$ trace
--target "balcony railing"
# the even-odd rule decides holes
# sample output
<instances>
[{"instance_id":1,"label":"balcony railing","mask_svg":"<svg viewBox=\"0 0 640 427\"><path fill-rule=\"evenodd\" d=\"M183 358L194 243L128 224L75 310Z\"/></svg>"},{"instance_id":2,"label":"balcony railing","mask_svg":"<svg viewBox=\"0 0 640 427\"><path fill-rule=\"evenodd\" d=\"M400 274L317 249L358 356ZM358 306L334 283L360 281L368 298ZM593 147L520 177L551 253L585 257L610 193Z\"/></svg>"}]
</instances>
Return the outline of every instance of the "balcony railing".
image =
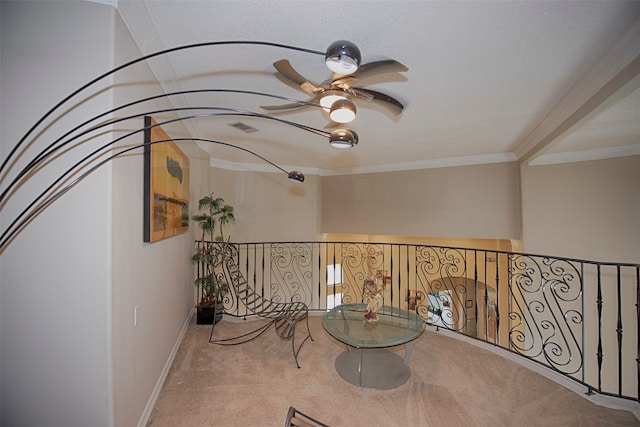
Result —
<instances>
[{"instance_id":1,"label":"balcony railing","mask_svg":"<svg viewBox=\"0 0 640 427\"><path fill-rule=\"evenodd\" d=\"M639 339L640 319L640 264L608 263L501 251L408 244L337 242L264 242L260 243L237 243L240 271L264 298L282 301L304 301L311 310L324 311L341 303L361 302L363 282L367 276L382 276L385 284L384 304L416 311L428 324L460 333L504 349L538 363L585 386L588 392L639 401L640 391ZM227 314L243 317L248 316L247 308L238 303L233 292L225 296L224 306ZM211 242L197 242L201 247Z\"/></svg>"}]
</instances>

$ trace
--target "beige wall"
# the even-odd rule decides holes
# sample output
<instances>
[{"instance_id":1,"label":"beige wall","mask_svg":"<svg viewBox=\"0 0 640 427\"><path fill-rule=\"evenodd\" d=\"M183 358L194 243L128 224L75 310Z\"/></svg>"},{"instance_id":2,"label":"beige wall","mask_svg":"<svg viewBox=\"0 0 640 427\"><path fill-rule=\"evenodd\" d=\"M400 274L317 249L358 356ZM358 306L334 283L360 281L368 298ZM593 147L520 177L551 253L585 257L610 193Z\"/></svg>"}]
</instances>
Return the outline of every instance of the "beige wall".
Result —
<instances>
[{"instance_id":1,"label":"beige wall","mask_svg":"<svg viewBox=\"0 0 640 427\"><path fill-rule=\"evenodd\" d=\"M517 162L502 163L409 171L322 177L321 232L326 233L350 233L383 235L494 239L516 239L520 238L519 177Z\"/></svg>"},{"instance_id":2,"label":"beige wall","mask_svg":"<svg viewBox=\"0 0 640 427\"><path fill-rule=\"evenodd\" d=\"M217 197L221 197L235 208L236 224L225 228L225 234L230 234L234 242L284 241L310 241L318 239L319 221L319 176L307 175L304 183L291 182L284 173L251 172L213 168L211 178L211 189Z\"/></svg>"},{"instance_id":3,"label":"beige wall","mask_svg":"<svg viewBox=\"0 0 640 427\"><path fill-rule=\"evenodd\" d=\"M517 162L403 172L319 177L308 173L303 184L292 183L281 173L265 173L212 168L211 189L236 209L236 224L227 228L234 241L243 242L264 241L347 240L419 242L436 245L446 245L505 250L514 250L511 239L516 239L520 236L519 185Z\"/></svg>"},{"instance_id":4,"label":"beige wall","mask_svg":"<svg viewBox=\"0 0 640 427\"><path fill-rule=\"evenodd\" d=\"M640 155L602 160L539 166L522 166L523 250L527 252L601 261L640 263Z\"/></svg>"},{"instance_id":5,"label":"beige wall","mask_svg":"<svg viewBox=\"0 0 640 427\"><path fill-rule=\"evenodd\" d=\"M111 216L113 225L111 285L112 301L112 353L114 369L112 375L114 426L138 425L150 412L153 399L177 343L194 306L193 266L190 261L195 235L194 225L190 232L152 243L142 242L143 228L143 162L142 149L112 161L113 172L112 176L113 204ZM114 105L123 105L134 100L151 96L163 92L145 62L116 73L113 95ZM194 197L204 185L208 185L209 157L192 142L184 142L179 145L190 159L191 207L195 206ZM114 64L121 64L140 56L140 52L117 13L115 17ZM167 98L161 98L140 106L128 114L172 107ZM187 132L181 121L162 127L172 137L186 136ZM142 116L122 123L120 127L129 131L140 128L144 124ZM139 132L119 144L141 144L143 135ZM176 117L170 112L153 116L159 123ZM138 315L138 325L134 324L134 310Z\"/></svg>"}]
</instances>

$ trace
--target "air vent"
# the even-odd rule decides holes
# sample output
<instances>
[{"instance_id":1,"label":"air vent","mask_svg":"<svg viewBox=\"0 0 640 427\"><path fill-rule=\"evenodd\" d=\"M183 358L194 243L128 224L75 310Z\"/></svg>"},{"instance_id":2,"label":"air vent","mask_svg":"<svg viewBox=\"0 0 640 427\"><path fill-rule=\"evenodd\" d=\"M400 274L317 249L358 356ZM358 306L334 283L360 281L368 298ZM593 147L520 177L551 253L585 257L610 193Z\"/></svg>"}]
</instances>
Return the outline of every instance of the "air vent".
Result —
<instances>
[{"instance_id":1,"label":"air vent","mask_svg":"<svg viewBox=\"0 0 640 427\"><path fill-rule=\"evenodd\" d=\"M234 127L246 133L251 133L258 132L258 130L257 129L245 124L241 122L238 122L230 124L230 126Z\"/></svg>"}]
</instances>

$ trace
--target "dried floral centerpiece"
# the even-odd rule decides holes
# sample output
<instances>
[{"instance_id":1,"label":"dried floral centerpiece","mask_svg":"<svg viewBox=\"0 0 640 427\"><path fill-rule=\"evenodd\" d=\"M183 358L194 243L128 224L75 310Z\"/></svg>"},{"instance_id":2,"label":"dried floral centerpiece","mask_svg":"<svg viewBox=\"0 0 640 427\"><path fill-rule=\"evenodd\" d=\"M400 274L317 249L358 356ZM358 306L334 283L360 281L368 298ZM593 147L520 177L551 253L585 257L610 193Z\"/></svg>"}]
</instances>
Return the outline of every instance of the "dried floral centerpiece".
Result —
<instances>
[{"instance_id":1,"label":"dried floral centerpiece","mask_svg":"<svg viewBox=\"0 0 640 427\"><path fill-rule=\"evenodd\" d=\"M363 301L367 304L367 308L365 312L364 319L367 322L375 322L379 320L378 311L382 308L383 302L384 281L382 276L377 275L375 276L369 276L365 279L363 289Z\"/></svg>"}]
</instances>

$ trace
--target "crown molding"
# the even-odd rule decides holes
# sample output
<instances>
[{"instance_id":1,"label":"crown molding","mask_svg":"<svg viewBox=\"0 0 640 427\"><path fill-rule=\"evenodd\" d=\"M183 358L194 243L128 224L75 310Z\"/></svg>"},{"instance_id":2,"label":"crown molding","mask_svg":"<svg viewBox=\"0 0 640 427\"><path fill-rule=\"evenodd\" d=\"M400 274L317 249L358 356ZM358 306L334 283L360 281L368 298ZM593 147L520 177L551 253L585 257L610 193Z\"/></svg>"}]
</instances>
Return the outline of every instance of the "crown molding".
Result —
<instances>
[{"instance_id":1,"label":"crown molding","mask_svg":"<svg viewBox=\"0 0 640 427\"><path fill-rule=\"evenodd\" d=\"M476 156L466 156L447 158L399 163L395 163L371 166L363 167L327 169L321 171L324 176L357 174L391 172L439 168L477 165L481 164L500 163L517 161L517 157L512 153L499 153L497 154L492 154Z\"/></svg>"},{"instance_id":2,"label":"crown molding","mask_svg":"<svg viewBox=\"0 0 640 427\"><path fill-rule=\"evenodd\" d=\"M224 160L214 158L210 158L210 167L235 171L250 172L273 173L281 174L283 172L270 165L265 163L231 162ZM320 169L314 168L302 168L294 166L279 165L284 169L288 171L296 170L309 175L322 175Z\"/></svg>"},{"instance_id":3,"label":"crown molding","mask_svg":"<svg viewBox=\"0 0 640 427\"><path fill-rule=\"evenodd\" d=\"M576 152L553 153L543 154L526 163L530 166L536 166L569 163L585 161L600 160L612 158L640 155L640 143L636 144L615 147L601 148Z\"/></svg>"},{"instance_id":4,"label":"crown molding","mask_svg":"<svg viewBox=\"0 0 640 427\"><path fill-rule=\"evenodd\" d=\"M503 154L495 154L476 156L468 156L422 161L388 164L374 166L350 168L323 169L315 168L301 168L297 166L281 166L287 170L299 170L305 174L313 175L326 176L359 174L391 172L450 167L509 162L518 161L514 153L505 153ZM275 167L266 164L252 163L244 163L230 162L223 160L211 158L210 161L210 167L239 171L267 172L276 173Z\"/></svg>"},{"instance_id":5,"label":"crown molding","mask_svg":"<svg viewBox=\"0 0 640 427\"><path fill-rule=\"evenodd\" d=\"M503 153L478 156L468 156L422 161L388 164L364 167L327 169L311 168L301 168L297 166L281 166L286 170L299 170L305 174L327 176L392 172L438 168L466 166L517 161L518 159L514 153ZM537 166L579 162L640 155L640 143L629 145L572 152L541 154L526 164L530 166ZM251 172L279 173L272 165L256 163L232 162L213 158L209 160L211 167L229 170Z\"/></svg>"}]
</instances>

